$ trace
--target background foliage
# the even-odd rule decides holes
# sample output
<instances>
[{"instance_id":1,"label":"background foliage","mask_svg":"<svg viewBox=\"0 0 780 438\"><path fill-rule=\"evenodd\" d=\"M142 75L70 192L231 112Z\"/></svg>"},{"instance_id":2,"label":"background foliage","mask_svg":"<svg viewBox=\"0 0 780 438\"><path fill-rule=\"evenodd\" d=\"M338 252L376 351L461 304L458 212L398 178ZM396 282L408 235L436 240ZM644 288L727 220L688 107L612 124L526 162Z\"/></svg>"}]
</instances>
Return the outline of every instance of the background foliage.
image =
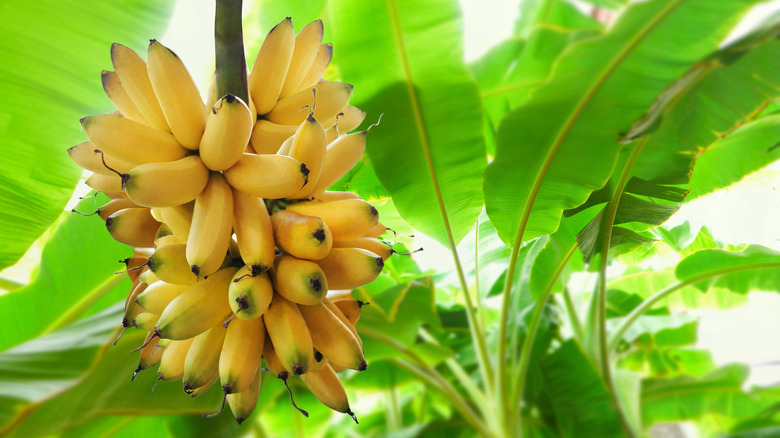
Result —
<instances>
[{"instance_id":1,"label":"background foliage","mask_svg":"<svg viewBox=\"0 0 780 438\"><path fill-rule=\"evenodd\" d=\"M126 352L141 341L140 333L129 333L111 348L129 281L113 274L131 251L109 238L98 218L62 213L80 174L64 150L83 139L77 124L82 116L113 111L100 86L99 72L110 67L109 46L116 40L138 50L164 31L173 6L173 1L5 1L0 8L0 84L0 206L0 269L13 265L37 239L43 254L28 285L5 281L0 306L0 435L17 436L231 435L314 436L645 436L656 422L692 421L703 436L773 436L780 430L779 387L743 387L749 371L744 363L717 367L708 351L695 348L698 321L688 309L742 305L752 290L780 291L780 253L759 245L724 246L707 230L661 225L686 202L726 187L779 158L780 15L771 15L725 47L722 42L757 0L715 2L708 0L590 1L617 14L615 19L598 20L563 0L523 0L513 36L472 64L463 61L461 12L455 0L319 1L262 1L252 5L244 24L249 34L262 35L287 15L298 25L322 17L336 54L328 76L355 84L354 104L383 121L370 132L366 157L336 187L355 191L376 204L384 224L400 232L423 232L451 250L453 263L449 272L422 271L411 257L393 256L378 280L352 293L368 303L358 325L370 365L366 372L344 376L352 401L360 404L360 426L319 406L298 380L292 384L297 404L310 407L308 420L292 409L280 381L265 379L254 420L239 428L228 414L207 421L199 416L219 405L219 389L190 401L176 384L162 384L151 394L155 374L148 372L129 382L136 362ZM93 211L96 200L87 197L75 209ZM396 248L414 249L413 240L402 237ZM246 41L250 62L260 41Z\"/></svg>"}]
</instances>

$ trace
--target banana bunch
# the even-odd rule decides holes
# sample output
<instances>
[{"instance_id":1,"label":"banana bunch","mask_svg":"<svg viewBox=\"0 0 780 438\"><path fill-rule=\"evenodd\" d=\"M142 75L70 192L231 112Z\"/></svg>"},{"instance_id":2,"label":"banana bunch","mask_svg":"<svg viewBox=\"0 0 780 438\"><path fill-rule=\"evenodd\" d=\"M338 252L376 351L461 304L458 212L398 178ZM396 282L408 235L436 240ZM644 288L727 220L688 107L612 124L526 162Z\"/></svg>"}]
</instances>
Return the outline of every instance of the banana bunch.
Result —
<instances>
[{"instance_id":1,"label":"banana bunch","mask_svg":"<svg viewBox=\"0 0 780 438\"><path fill-rule=\"evenodd\" d=\"M125 261L132 284L125 305L122 326L139 328L147 332L135 374L158 365L158 381L182 380L185 393L195 398L219 381L227 402L239 424L249 416L257 403L261 371L267 369L284 382L296 375L325 406L354 417L337 373L347 369L366 370L363 346L355 326L362 303L347 296L329 299L328 290L352 290L376 279L393 249L378 238L385 230L374 207L354 193L326 190L358 162L365 149L367 131L352 132L365 118L364 112L348 104L353 86L321 78L332 59L332 45L322 44L323 26L320 20L305 25L296 35L289 17L273 28L265 38L248 77L248 102L232 94L217 97L213 80L205 103L180 57L157 41L151 40L146 61L129 48L115 43L110 50L114 71L103 71L101 83L117 111L83 118L80 122L89 140L67 150L75 163L92 172L86 184L112 199L96 211L114 239L135 248L134 255Z\"/></svg>"}]
</instances>

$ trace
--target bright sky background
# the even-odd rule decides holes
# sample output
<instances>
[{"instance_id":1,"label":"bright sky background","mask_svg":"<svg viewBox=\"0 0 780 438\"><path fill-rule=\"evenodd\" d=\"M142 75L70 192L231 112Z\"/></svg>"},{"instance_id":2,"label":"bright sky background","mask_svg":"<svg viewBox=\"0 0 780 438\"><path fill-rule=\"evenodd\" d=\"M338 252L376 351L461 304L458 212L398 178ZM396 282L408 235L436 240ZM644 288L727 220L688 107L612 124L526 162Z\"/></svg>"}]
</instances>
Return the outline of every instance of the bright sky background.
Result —
<instances>
[{"instance_id":1,"label":"bright sky background","mask_svg":"<svg viewBox=\"0 0 780 438\"><path fill-rule=\"evenodd\" d=\"M687 204L667 225L675 225L687 220L695 227L707 225L719 239L732 243L758 243L780 250L780 193L776 190L780 184L780 162L752 176L732 188ZM750 383L769 384L780 381L780 366L759 365L780 359L780 342L776 340L780 329L780 294L752 294L749 305L724 312L704 311L696 312L701 315L699 346L712 350L718 364L739 361L755 364ZM178 2L169 30L158 39L178 54L201 87L205 88L213 70L213 0L187 0ZM510 36L518 14L515 0L459 0L464 12L465 56L468 61L476 59L496 43ZM432 240L418 234L414 245L424 247L426 251L414 257L422 267L446 271L452 269L451 257L448 251ZM18 267L2 273L25 279L38 258L35 246ZM752 20L759 20L780 9L780 0L775 0L764 5L751 15ZM82 183L76 194L86 194L88 189ZM256 0L245 0L245 8L251 7Z\"/></svg>"}]
</instances>

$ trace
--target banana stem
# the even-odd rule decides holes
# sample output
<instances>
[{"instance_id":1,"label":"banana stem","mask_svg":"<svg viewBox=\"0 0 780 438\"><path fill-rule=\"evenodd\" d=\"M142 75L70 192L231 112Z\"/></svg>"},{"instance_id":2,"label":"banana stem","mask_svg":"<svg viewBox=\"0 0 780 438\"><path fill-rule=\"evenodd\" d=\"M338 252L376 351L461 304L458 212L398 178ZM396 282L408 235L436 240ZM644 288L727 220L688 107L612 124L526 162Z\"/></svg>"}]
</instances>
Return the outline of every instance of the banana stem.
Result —
<instances>
[{"instance_id":1,"label":"banana stem","mask_svg":"<svg viewBox=\"0 0 780 438\"><path fill-rule=\"evenodd\" d=\"M245 54L244 53L242 26L242 0L216 0L215 27L215 51L217 96L221 97L229 93L238 97L248 104L248 98Z\"/></svg>"}]
</instances>

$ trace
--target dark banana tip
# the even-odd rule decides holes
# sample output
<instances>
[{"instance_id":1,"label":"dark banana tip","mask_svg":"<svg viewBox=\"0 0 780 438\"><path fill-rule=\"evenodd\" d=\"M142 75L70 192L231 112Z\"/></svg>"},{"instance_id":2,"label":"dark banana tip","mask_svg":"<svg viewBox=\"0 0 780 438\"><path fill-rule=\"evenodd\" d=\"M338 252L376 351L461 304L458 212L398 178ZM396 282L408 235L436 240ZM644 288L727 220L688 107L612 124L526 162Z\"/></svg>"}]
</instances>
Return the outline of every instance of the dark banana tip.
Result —
<instances>
[{"instance_id":1,"label":"dark banana tip","mask_svg":"<svg viewBox=\"0 0 780 438\"><path fill-rule=\"evenodd\" d=\"M325 240L326 236L325 232L323 228L318 228L312 235L313 237L321 243Z\"/></svg>"},{"instance_id":2,"label":"dark banana tip","mask_svg":"<svg viewBox=\"0 0 780 438\"><path fill-rule=\"evenodd\" d=\"M191 271L198 277L200 277L200 267L196 265L191 265Z\"/></svg>"},{"instance_id":3,"label":"dark banana tip","mask_svg":"<svg viewBox=\"0 0 780 438\"><path fill-rule=\"evenodd\" d=\"M378 267L382 268L384 265L384 261L381 256L376 258L376 263Z\"/></svg>"},{"instance_id":4,"label":"dark banana tip","mask_svg":"<svg viewBox=\"0 0 780 438\"><path fill-rule=\"evenodd\" d=\"M367 364L364 360L360 365L358 369L358 371L365 371L367 368Z\"/></svg>"},{"instance_id":5,"label":"dark banana tip","mask_svg":"<svg viewBox=\"0 0 780 438\"><path fill-rule=\"evenodd\" d=\"M300 364L296 364L293 368L294 375L300 375L304 373L304 369Z\"/></svg>"}]
</instances>

